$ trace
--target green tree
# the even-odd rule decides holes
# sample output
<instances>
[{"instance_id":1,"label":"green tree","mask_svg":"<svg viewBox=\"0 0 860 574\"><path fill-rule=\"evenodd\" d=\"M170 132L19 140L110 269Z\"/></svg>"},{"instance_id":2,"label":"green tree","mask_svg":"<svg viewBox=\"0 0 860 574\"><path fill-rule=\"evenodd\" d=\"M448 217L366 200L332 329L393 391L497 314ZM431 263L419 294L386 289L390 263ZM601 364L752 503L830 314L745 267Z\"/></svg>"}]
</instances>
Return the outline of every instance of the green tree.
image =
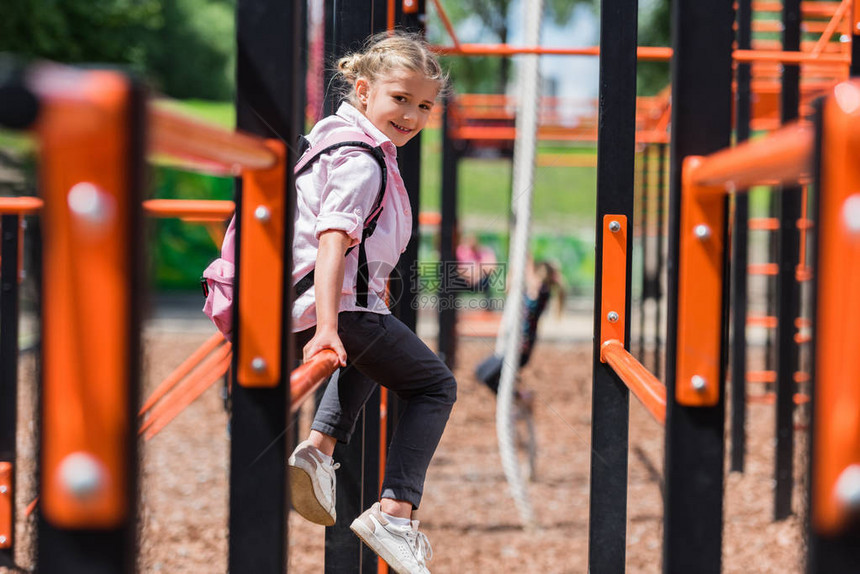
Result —
<instances>
[{"instance_id":1,"label":"green tree","mask_svg":"<svg viewBox=\"0 0 860 574\"><path fill-rule=\"evenodd\" d=\"M66 63L97 63L126 65L150 79L157 89L173 97L192 97L212 99L229 99L233 91L234 0L4 0L0 22L0 51L13 53L25 57L45 59Z\"/></svg>"}]
</instances>

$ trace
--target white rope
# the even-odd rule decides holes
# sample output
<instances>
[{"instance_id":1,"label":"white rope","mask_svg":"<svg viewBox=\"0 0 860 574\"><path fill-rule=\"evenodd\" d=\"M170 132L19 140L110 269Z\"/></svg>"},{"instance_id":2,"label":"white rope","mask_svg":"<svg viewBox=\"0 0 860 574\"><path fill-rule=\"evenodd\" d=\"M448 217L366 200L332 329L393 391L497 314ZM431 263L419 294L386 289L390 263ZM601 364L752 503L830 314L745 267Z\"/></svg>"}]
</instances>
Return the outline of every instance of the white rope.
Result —
<instances>
[{"instance_id":1,"label":"white rope","mask_svg":"<svg viewBox=\"0 0 860 574\"><path fill-rule=\"evenodd\" d=\"M535 517L521 472L515 445L515 424L513 403L516 377L520 362L522 334L524 280L529 240L537 135L537 114L539 91L539 55L525 55L520 57L519 86L513 173L513 196L515 223L511 239L509 276L511 280L497 347L505 352L497 398L496 422L501 460L510 489L524 526L528 529L536 527ZM525 45L539 45L543 0L524 1Z\"/></svg>"}]
</instances>

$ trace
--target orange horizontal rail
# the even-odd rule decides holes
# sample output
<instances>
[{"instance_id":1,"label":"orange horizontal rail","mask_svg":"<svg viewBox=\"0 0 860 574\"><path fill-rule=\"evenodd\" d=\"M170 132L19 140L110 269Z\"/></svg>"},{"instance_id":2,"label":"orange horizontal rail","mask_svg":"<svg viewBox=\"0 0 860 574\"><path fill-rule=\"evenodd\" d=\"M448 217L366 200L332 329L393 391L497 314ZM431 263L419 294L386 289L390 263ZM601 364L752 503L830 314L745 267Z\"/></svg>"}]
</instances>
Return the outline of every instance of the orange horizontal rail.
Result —
<instances>
[{"instance_id":1,"label":"orange horizontal rail","mask_svg":"<svg viewBox=\"0 0 860 574\"><path fill-rule=\"evenodd\" d=\"M223 344L229 349L230 343L225 341L223 336L219 333L215 333L197 349L163 380L144 403L138 414L143 415L159 401L169 392L185 377L203 361L210 353Z\"/></svg>"},{"instance_id":2,"label":"orange horizontal rail","mask_svg":"<svg viewBox=\"0 0 860 574\"><path fill-rule=\"evenodd\" d=\"M776 218L749 218L748 225L750 230L761 230L774 231L779 229L779 220Z\"/></svg>"},{"instance_id":3,"label":"orange horizontal rail","mask_svg":"<svg viewBox=\"0 0 860 574\"><path fill-rule=\"evenodd\" d=\"M768 328L775 328L778 324L778 318L774 316L765 316L751 315L747 317L746 322L747 326L761 327Z\"/></svg>"},{"instance_id":4,"label":"orange horizontal rail","mask_svg":"<svg viewBox=\"0 0 860 574\"><path fill-rule=\"evenodd\" d=\"M278 161L278 156L259 138L227 130L218 126L187 117L156 102L149 110L149 121L151 137L151 151L190 160L195 163L202 160L236 168L255 170L272 168Z\"/></svg>"},{"instance_id":5,"label":"orange horizontal rail","mask_svg":"<svg viewBox=\"0 0 860 574\"><path fill-rule=\"evenodd\" d=\"M614 339L605 342L601 348L601 360L609 364L655 419L661 424L665 424L666 410L666 388L661 382L625 349L620 341Z\"/></svg>"},{"instance_id":6,"label":"orange horizontal rail","mask_svg":"<svg viewBox=\"0 0 860 574\"><path fill-rule=\"evenodd\" d=\"M189 218L197 220L223 220L228 218L234 213L235 205L233 201L225 200L188 200L155 199L143 201L143 208L149 216L167 218L173 217L180 218Z\"/></svg>"},{"instance_id":7,"label":"orange horizontal rail","mask_svg":"<svg viewBox=\"0 0 860 574\"><path fill-rule=\"evenodd\" d=\"M291 396L291 412L296 412L306 398L312 394L340 365L337 355L334 351L326 349L316 354L307 362L292 371L290 378Z\"/></svg>"},{"instance_id":8,"label":"orange horizontal rail","mask_svg":"<svg viewBox=\"0 0 860 574\"><path fill-rule=\"evenodd\" d=\"M809 174L813 155L814 137L814 127L806 122L795 122L763 138L720 151L706 157L690 172L691 184L703 186L730 186L737 190L747 189L763 180L774 180L779 183L795 183Z\"/></svg>"},{"instance_id":9,"label":"orange horizontal rail","mask_svg":"<svg viewBox=\"0 0 860 574\"><path fill-rule=\"evenodd\" d=\"M779 268L778 264L774 263L765 263L761 264L752 264L748 265L748 274L755 275L775 276L779 273Z\"/></svg>"},{"instance_id":10,"label":"orange horizontal rail","mask_svg":"<svg viewBox=\"0 0 860 574\"><path fill-rule=\"evenodd\" d=\"M495 56L504 57L523 54L544 55L589 56L599 56L600 50L598 46L584 47L560 48L537 46L514 46L506 44L491 44L469 43L458 46L432 46L435 52L444 55L485 56ZM643 61L670 61L672 54L672 48L664 47L640 46L637 50L638 60Z\"/></svg>"},{"instance_id":11,"label":"orange horizontal rail","mask_svg":"<svg viewBox=\"0 0 860 574\"><path fill-rule=\"evenodd\" d=\"M23 196L25 197L6 197L0 198L0 214L12 214L25 215L35 213L42 209L44 203L42 199L35 197Z\"/></svg>"},{"instance_id":12,"label":"orange horizontal rail","mask_svg":"<svg viewBox=\"0 0 860 574\"><path fill-rule=\"evenodd\" d=\"M172 217L202 220L222 220L231 216L235 209L234 201L224 200L188 200L154 199L143 201L143 210L149 215L155 217ZM41 198L28 196L20 197L6 197L0 198L0 214L17 214L24 215L36 213L43 208L44 203Z\"/></svg>"},{"instance_id":13,"label":"orange horizontal rail","mask_svg":"<svg viewBox=\"0 0 860 574\"><path fill-rule=\"evenodd\" d=\"M791 51L769 51L747 50L734 50L733 57L736 62L747 63L757 63L762 62L788 64L802 64L813 63L842 64L846 66L850 65L850 56L843 54L815 54L803 52Z\"/></svg>"},{"instance_id":14,"label":"orange horizontal rail","mask_svg":"<svg viewBox=\"0 0 860 574\"><path fill-rule=\"evenodd\" d=\"M841 2L835 1L830 2L818 1L805 1L801 3L801 9L803 17L821 17L819 18L830 17L837 10ZM783 4L780 2L769 2L763 1L753 3L752 8L754 12L771 12L780 13L783 9Z\"/></svg>"}]
</instances>

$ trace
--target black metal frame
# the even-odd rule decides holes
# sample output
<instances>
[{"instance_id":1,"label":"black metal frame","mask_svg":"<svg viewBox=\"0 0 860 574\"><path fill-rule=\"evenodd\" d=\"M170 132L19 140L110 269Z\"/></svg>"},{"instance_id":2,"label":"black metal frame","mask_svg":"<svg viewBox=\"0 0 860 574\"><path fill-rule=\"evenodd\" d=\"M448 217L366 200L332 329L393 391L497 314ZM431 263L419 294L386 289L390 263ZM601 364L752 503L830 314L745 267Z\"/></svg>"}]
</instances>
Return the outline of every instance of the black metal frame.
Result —
<instances>
[{"instance_id":1,"label":"black metal frame","mask_svg":"<svg viewBox=\"0 0 860 574\"><path fill-rule=\"evenodd\" d=\"M637 59L637 0L604 0L601 4L601 56L599 66L599 124L598 147L595 282L595 309L601 309L602 291L602 268L603 216L609 214L625 215L632 223L634 203L636 81ZM609 366L600 361L600 338L601 316L597 311L594 321L590 498L588 567L591 572L609 573L625 571L626 547L629 390ZM630 309L631 291L631 263L633 230L630 226L627 238L627 274L625 308ZM624 313L625 327L625 347L630 348L630 312Z\"/></svg>"},{"instance_id":2,"label":"black metal frame","mask_svg":"<svg viewBox=\"0 0 860 574\"><path fill-rule=\"evenodd\" d=\"M286 571L287 519L288 510L286 464L288 441L287 414L289 410L288 376L293 354L290 330L291 289L284 289L282 372L275 388L250 388L233 384L231 420L229 548L228 568L232 572L280 573ZM240 0L236 12L237 60L237 128L264 137L281 139L289 144L295 141L303 126L296 125L297 118L304 118L300 94L304 81L297 72L303 68L301 42L305 25L304 2L256 2ZM294 186L292 170L287 168L285 182L285 285L290 285L292 222L294 203ZM236 267L240 270L241 221L237 219ZM238 279L234 296L234 325L239 329ZM241 181L237 181L237 211L241 210ZM287 163L292 166L296 159L294 150L289 149ZM237 381L237 365L234 352L233 380ZM233 340L240 340L236 330Z\"/></svg>"},{"instance_id":3,"label":"black metal frame","mask_svg":"<svg viewBox=\"0 0 860 574\"><path fill-rule=\"evenodd\" d=\"M777 324L775 336L776 368L776 409L775 428L776 446L775 459L774 516L777 521L792 515L794 440L794 396L797 386L793 377L799 366L797 345L794 340L795 322L799 312L799 286L795 277L795 272L799 257L799 234L797 222L801 214L800 206L802 194L801 186L785 186L780 194L779 203L780 231L778 241L778 256L779 274L776 282ZM783 68L781 99L781 119L784 124L797 118L800 100L800 66L785 64ZM800 0L783 0L783 51L799 51L801 36L800 25L802 17Z\"/></svg>"},{"instance_id":4,"label":"black metal frame","mask_svg":"<svg viewBox=\"0 0 860 574\"><path fill-rule=\"evenodd\" d=\"M11 482L8 496L14 496L17 455L16 436L17 416L19 310L19 279L18 275L19 257L19 228L22 218L16 214L4 214L0 220L0 280L0 461L12 463L12 471ZM15 504L12 503L10 518L13 530L9 547L0 549L0 565L13 566L15 545L14 526L16 522Z\"/></svg>"},{"instance_id":5,"label":"black metal frame","mask_svg":"<svg viewBox=\"0 0 860 574\"><path fill-rule=\"evenodd\" d=\"M457 311L455 307L456 293L450 289L446 289L448 267L456 261L455 242L458 226L457 213L459 150L450 135L451 112L448 99L444 110L441 130L442 152L440 243L439 245L441 273L443 280L438 290L438 353L449 368L454 368L456 361L457 335L456 331Z\"/></svg>"},{"instance_id":6,"label":"black metal frame","mask_svg":"<svg viewBox=\"0 0 860 574\"><path fill-rule=\"evenodd\" d=\"M746 327L748 312L748 278L749 197L746 192L734 194L734 212L731 259L733 263L731 298L731 321L732 347L730 355L731 410L730 470L743 473L746 451L746 394L747 346ZM749 139L751 115L751 64L738 62L736 79L735 120L736 143L740 143ZM751 49L752 0L738 0L736 17L737 27L737 44L739 49Z\"/></svg>"},{"instance_id":7,"label":"black metal frame","mask_svg":"<svg viewBox=\"0 0 860 574\"><path fill-rule=\"evenodd\" d=\"M675 0L673 4L672 125L668 274L666 373L667 397L663 572L719 573L721 568L724 410L722 391L717 405L710 407L691 407L679 405L675 400L676 375L678 300L679 285L676 264L679 254L681 179L682 162L686 156L707 154L729 146L731 138L733 8L730 3L715 3L696 0ZM721 363L719 383L725 379L725 366ZM714 230L725 235L726 230Z\"/></svg>"}]
</instances>

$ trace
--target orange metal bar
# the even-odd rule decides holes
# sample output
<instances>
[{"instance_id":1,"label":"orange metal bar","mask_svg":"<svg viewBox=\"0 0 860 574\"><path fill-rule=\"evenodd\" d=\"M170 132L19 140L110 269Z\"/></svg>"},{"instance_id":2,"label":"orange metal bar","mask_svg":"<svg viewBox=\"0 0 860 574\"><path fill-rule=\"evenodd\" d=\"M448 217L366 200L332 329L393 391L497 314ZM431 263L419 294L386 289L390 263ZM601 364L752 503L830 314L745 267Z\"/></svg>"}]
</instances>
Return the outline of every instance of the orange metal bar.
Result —
<instances>
[{"instance_id":1,"label":"orange metal bar","mask_svg":"<svg viewBox=\"0 0 860 574\"><path fill-rule=\"evenodd\" d=\"M779 220L776 218L749 218L749 230L759 230L774 231L779 229Z\"/></svg>"},{"instance_id":2,"label":"orange metal bar","mask_svg":"<svg viewBox=\"0 0 860 574\"><path fill-rule=\"evenodd\" d=\"M439 0L433 0L436 11L442 22L456 49L461 49L461 44L444 8Z\"/></svg>"},{"instance_id":3,"label":"orange metal bar","mask_svg":"<svg viewBox=\"0 0 860 574\"><path fill-rule=\"evenodd\" d=\"M219 333L215 333L178 366L175 370L166 377L162 382L152 393L141 408L138 414L142 416L148 411L169 392L185 377L200 364L202 360L216 349L223 344L229 351L230 347L230 343L225 341L224 337Z\"/></svg>"},{"instance_id":4,"label":"orange metal bar","mask_svg":"<svg viewBox=\"0 0 860 574\"><path fill-rule=\"evenodd\" d=\"M387 7L387 31L389 35L393 33L395 29L396 5L396 0L388 0Z\"/></svg>"},{"instance_id":5,"label":"orange metal bar","mask_svg":"<svg viewBox=\"0 0 860 574\"><path fill-rule=\"evenodd\" d=\"M811 54L815 56L819 55L830 40L840 23L842 19L847 13L852 4L853 0L843 0L842 2L833 15L822 34L819 38L811 52Z\"/></svg>"},{"instance_id":6,"label":"orange metal bar","mask_svg":"<svg viewBox=\"0 0 860 574\"><path fill-rule=\"evenodd\" d=\"M144 433L144 440L149 441L155 436L229 370L232 358L229 352L225 356L220 358L220 362L213 361L207 361L207 365L201 367L200 371L189 377L175 393L175 397L171 395L170 402L165 404L160 404L157 408L152 410L151 415L140 428L139 435Z\"/></svg>"},{"instance_id":7,"label":"orange metal bar","mask_svg":"<svg viewBox=\"0 0 860 574\"><path fill-rule=\"evenodd\" d=\"M809 53L789 51L768 51L746 50L734 50L733 57L736 62L745 63L755 63L768 62L786 64L795 64L820 63L850 65L850 57L843 54L821 54L813 55Z\"/></svg>"},{"instance_id":8,"label":"orange metal bar","mask_svg":"<svg viewBox=\"0 0 860 574\"><path fill-rule=\"evenodd\" d=\"M773 316L757 316L751 315L747 317L746 325L751 326L769 328L774 328L778 325L778 321L777 317Z\"/></svg>"},{"instance_id":9,"label":"orange metal bar","mask_svg":"<svg viewBox=\"0 0 860 574\"><path fill-rule=\"evenodd\" d=\"M599 47L557 48L538 46L513 46L506 44L488 44L466 43L458 47L440 46L432 46L433 50L444 55L485 56L492 56L507 57L522 54L579 56L599 56ZM637 56L640 61L670 61L672 54L672 49L668 47L639 46L637 50Z\"/></svg>"},{"instance_id":10,"label":"orange metal bar","mask_svg":"<svg viewBox=\"0 0 860 574\"><path fill-rule=\"evenodd\" d=\"M749 371L746 375L746 381L753 383L766 383L770 384L775 383L776 379L776 375L775 371Z\"/></svg>"},{"instance_id":11,"label":"orange metal bar","mask_svg":"<svg viewBox=\"0 0 860 574\"><path fill-rule=\"evenodd\" d=\"M626 310L627 261L627 249L628 229L626 216L607 214L603 219L602 277L601 320L601 345L612 339L625 341Z\"/></svg>"},{"instance_id":12,"label":"orange metal bar","mask_svg":"<svg viewBox=\"0 0 860 574\"><path fill-rule=\"evenodd\" d=\"M661 424L665 424L666 408L666 389L663 384L628 352L619 340L610 340L603 343L601 347L601 361L609 364L622 380L656 420Z\"/></svg>"},{"instance_id":13,"label":"orange metal bar","mask_svg":"<svg viewBox=\"0 0 860 574\"><path fill-rule=\"evenodd\" d=\"M675 400L680 404L688 406L714 406L719 398L719 368L721 333L721 303L722 297L725 207L724 203L725 189L719 185L703 185L698 174L711 158L690 156L683 163L681 204L680 245L677 328L678 345L675 392Z\"/></svg>"},{"instance_id":14,"label":"orange metal bar","mask_svg":"<svg viewBox=\"0 0 860 574\"><path fill-rule=\"evenodd\" d=\"M340 365L336 353L327 349L316 354L307 362L292 371L290 379L291 395L291 412L295 413L300 407L303 401L315 391L317 387L325 381Z\"/></svg>"},{"instance_id":15,"label":"orange metal bar","mask_svg":"<svg viewBox=\"0 0 860 574\"><path fill-rule=\"evenodd\" d=\"M143 207L147 215L162 218L191 218L197 221L222 221L228 218L234 213L235 205L233 201L225 200L186 200L164 199L152 199L143 202Z\"/></svg>"},{"instance_id":16,"label":"orange metal bar","mask_svg":"<svg viewBox=\"0 0 860 574\"><path fill-rule=\"evenodd\" d=\"M694 174L690 174L691 184L706 186L728 186L738 190L746 189L764 180L773 181L777 183L797 183L801 177L809 177L814 139L814 130L811 124L804 122L797 122L789 125L762 138L717 152L698 162Z\"/></svg>"},{"instance_id":17,"label":"orange metal bar","mask_svg":"<svg viewBox=\"0 0 860 574\"><path fill-rule=\"evenodd\" d=\"M259 138L226 130L220 127L187 117L169 108L165 104L157 102L150 107L149 122L152 151L195 161L208 161L236 169L240 168L256 170L273 168L278 162L278 155Z\"/></svg>"},{"instance_id":18,"label":"orange metal bar","mask_svg":"<svg viewBox=\"0 0 860 574\"><path fill-rule=\"evenodd\" d=\"M134 204L129 189L130 136L127 127L130 114L128 82L121 74L104 71L64 70L58 74L47 69L35 73L32 82L43 103L36 131L40 141L40 180L45 203L42 216L44 283L48 288L43 295L43 355L41 499L44 518L60 528L112 528L121 526L129 514L128 501L132 499L126 469L133 423L127 415L130 398L127 384L131 360L127 340L130 322L132 261L127 248Z\"/></svg>"},{"instance_id":19,"label":"orange metal bar","mask_svg":"<svg viewBox=\"0 0 860 574\"><path fill-rule=\"evenodd\" d=\"M758 264L748 264L748 274L754 275L777 276L779 268L778 264L774 263L762 263Z\"/></svg>"},{"instance_id":20,"label":"orange metal bar","mask_svg":"<svg viewBox=\"0 0 860 574\"><path fill-rule=\"evenodd\" d=\"M811 1L805 1L801 3L801 10L804 17L828 17L839 7L839 2ZM782 2L766 2L754 2L752 6L753 11L758 12L781 12L783 8Z\"/></svg>"},{"instance_id":21,"label":"orange metal bar","mask_svg":"<svg viewBox=\"0 0 860 574\"><path fill-rule=\"evenodd\" d=\"M820 177L817 319L816 326L814 412L811 518L815 530L826 535L841 532L857 513L857 475L860 471L860 361L856 345L860 338L860 238L860 142L860 81L838 84L824 104Z\"/></svg>"},{"instance_id":22,"label":"orange metal bar","mask_svg":"<svg viewBox=\"0 0 860 574\"><path fill-rule=\"evenodd\" d=\"M853 15L852 19L851 34L855 36L860 35L860 3L855 0L853 8Z\"/></svg>"},{"instance_id":23,"label":"orange metal bar","mask_svg":"<svg viewBox=\"0 0 860 574\"><path fill-rule=\"evenodd\" d=\"M43 205L42 199L35 197L24 196L22 197L4 197L0 198L0 215L10 214L27 215L36 213L42 209Z\"/></svg>"},{"instance_id":24,"label":"orange metal bar","mask_svg":"<svg viewBox=\"0 0 860 574\"><path fill-rule=\"evenodd\" d=\"M0 548L5 549L12 548L13 543L14 531L13 517L14 513L14 497L13 488L14 468L12 462L0 462Z\"/></svg>"},{"instance_id":25,"label":"orange metal bar","mask_svg":"<svg viewBox=\"0 0 860 574\"><path fill-rule=\"evenodd\" d=\"M239 263L239 319L238 342L235 348L238 364L237 379L239 384L248 387L272 387L278 384L281 374L282 324L284 271L286 150L281 142L268 139L267 144L278 160L271 169L245 172L243 176L243 207L240 215L242 233Z\"/></svg>"}]
</instances>

